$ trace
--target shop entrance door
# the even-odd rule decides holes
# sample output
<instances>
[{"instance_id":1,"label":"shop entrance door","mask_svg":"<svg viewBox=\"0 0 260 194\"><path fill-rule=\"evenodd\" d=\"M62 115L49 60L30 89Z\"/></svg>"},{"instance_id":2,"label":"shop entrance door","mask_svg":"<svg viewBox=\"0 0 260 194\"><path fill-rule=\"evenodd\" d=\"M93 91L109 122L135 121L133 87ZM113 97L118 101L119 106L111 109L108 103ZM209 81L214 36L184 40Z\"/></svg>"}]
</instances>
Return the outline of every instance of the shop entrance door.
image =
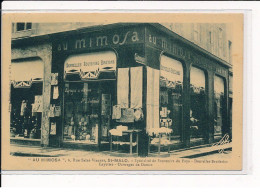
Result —
<instances>
[{"instance_id":1,"label":"shop entrance door","mask_svg":"<svg viewBox=\"0 0 260 194\"><path fill-rule=\"evenodd\" d=\"M105 144L109 143L109 131L112 127L113 129L112 114L112 108L115 103L116 105L116 98L115 94L116 82L114 81L111 81L107 82L100 82L99 88L100 86L100 97L101 101L100 106L100 144L105 143Z\"/></svg>"}]
</instances>

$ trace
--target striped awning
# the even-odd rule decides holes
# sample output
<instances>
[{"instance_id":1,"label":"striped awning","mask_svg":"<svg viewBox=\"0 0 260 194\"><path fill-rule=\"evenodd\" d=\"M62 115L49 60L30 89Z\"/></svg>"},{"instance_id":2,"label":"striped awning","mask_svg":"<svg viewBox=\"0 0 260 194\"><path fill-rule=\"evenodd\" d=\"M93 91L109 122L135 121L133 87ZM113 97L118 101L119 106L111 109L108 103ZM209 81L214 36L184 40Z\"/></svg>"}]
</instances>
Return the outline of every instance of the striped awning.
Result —
<instances>
[{"instance_id":1,"label":"striped awning","mask_svg":"<svg viewBox=\"0 0 260 194\"><path fill-rule=\"evenodd\" d=\"M33 83L42 82L43 80L43 70L44 66L43 65L43 61L39 59L35 59L37 60L29 60L25 61L13 62L11 64L11 83L13 84L14 88L30 88Z\"/></svg>"}]
</instances>

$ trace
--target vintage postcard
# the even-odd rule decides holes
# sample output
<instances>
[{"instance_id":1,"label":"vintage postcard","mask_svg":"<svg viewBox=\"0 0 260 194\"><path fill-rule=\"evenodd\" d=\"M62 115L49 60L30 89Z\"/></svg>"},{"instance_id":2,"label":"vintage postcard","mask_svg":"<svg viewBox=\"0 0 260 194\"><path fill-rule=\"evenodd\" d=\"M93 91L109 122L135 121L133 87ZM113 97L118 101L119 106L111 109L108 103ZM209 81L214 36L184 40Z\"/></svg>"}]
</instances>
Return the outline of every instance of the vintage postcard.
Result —
<instances>
[{"instance_id":1,"label":"vintage postcard","mask_svg":"<svg viewBox=\"0 0 260 194\"><path fill-rule=\"evenodd\" d=\"M241 171L243 166L243 119L242 115L243 99L243 37L244 15L240 13L3 13L2 46L2 170L39 170L126 171L185 171L190 170Z\"/></svg>"}]
</instances>

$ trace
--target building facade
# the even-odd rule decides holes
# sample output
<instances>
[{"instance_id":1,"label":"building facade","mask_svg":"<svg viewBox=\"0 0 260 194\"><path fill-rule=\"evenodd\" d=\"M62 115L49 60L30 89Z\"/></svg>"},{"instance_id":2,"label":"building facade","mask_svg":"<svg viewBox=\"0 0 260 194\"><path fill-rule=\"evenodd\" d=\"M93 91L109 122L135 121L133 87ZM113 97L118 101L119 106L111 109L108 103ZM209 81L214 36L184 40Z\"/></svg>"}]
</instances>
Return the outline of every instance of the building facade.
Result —
<instances>
[{"instance_id":1,"label":"building facade","mask_svg":"<svg viewBox=\"0 0 260 194\"><path fill-rule=\"evenodd\" d=\"M82 147L104 150L111 148L113 137L111 130L120 129L130 134L130 142L136 142L135 146L140 156L147 156L159 142L163 145L168 145L168 149L176 149L211 143L218 141L227 133L230 137L232 133L230 126L230 78L232 65L223 59L228 59L227 50L221 48L225 54L217 53L223 57L219 57L177 34L160 24L150 24L124 23L84 27L81 23L59 28L60 32L48 30L44 32L39 26L33 33L33 24L31 24L31 34L26 37L22 37L21 33L14 30L14 38L12 42L11 89L11 118L12 140L24 138L31 139L39 139L41 146ZM121 140L113 141L116 143L129 141L128 137L124 138L120 134L115 136L121 136ZM25 76L19 73L30 69L31 73ZM214 53L215 47L206 45ZM30 28L30 25L25 24L24 28ZM18 29L22 29L21 25Z\"/></svg>"}]
</instances>

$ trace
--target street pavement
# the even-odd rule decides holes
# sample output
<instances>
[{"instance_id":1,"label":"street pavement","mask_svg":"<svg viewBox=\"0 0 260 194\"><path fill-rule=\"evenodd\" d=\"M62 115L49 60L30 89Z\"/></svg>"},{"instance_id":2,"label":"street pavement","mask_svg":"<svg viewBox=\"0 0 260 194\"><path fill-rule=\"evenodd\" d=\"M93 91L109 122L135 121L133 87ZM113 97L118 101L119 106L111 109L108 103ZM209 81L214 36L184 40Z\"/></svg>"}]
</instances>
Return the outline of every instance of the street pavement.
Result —
<instances>
[{"instance_id":1,"label":"street pavement","mask_svg":"<svg viewBox=\"0 0 260 194\"><path fill-rule=\"evenodd\" d=\"M11 144L10 151L11 155L15 156L26 157L99 157L103 156L116 157L138 157L136 153L133 153L133 155L126 153L122 153L114 151L115 152L105 151L100 152L94 151L87 151L78 149L56 148L45 147L16 144ZM170 153L166 152L161 152L160 155L157 153L150 153L148 157L159 157L182 158L201 158L205 159L208 157L213 157L229 158L232 153L232 143L228 143L223 145L215 146L208 145L208 146L195 147L187 149L172 151Z\"/></svg>"}]
</instances>

